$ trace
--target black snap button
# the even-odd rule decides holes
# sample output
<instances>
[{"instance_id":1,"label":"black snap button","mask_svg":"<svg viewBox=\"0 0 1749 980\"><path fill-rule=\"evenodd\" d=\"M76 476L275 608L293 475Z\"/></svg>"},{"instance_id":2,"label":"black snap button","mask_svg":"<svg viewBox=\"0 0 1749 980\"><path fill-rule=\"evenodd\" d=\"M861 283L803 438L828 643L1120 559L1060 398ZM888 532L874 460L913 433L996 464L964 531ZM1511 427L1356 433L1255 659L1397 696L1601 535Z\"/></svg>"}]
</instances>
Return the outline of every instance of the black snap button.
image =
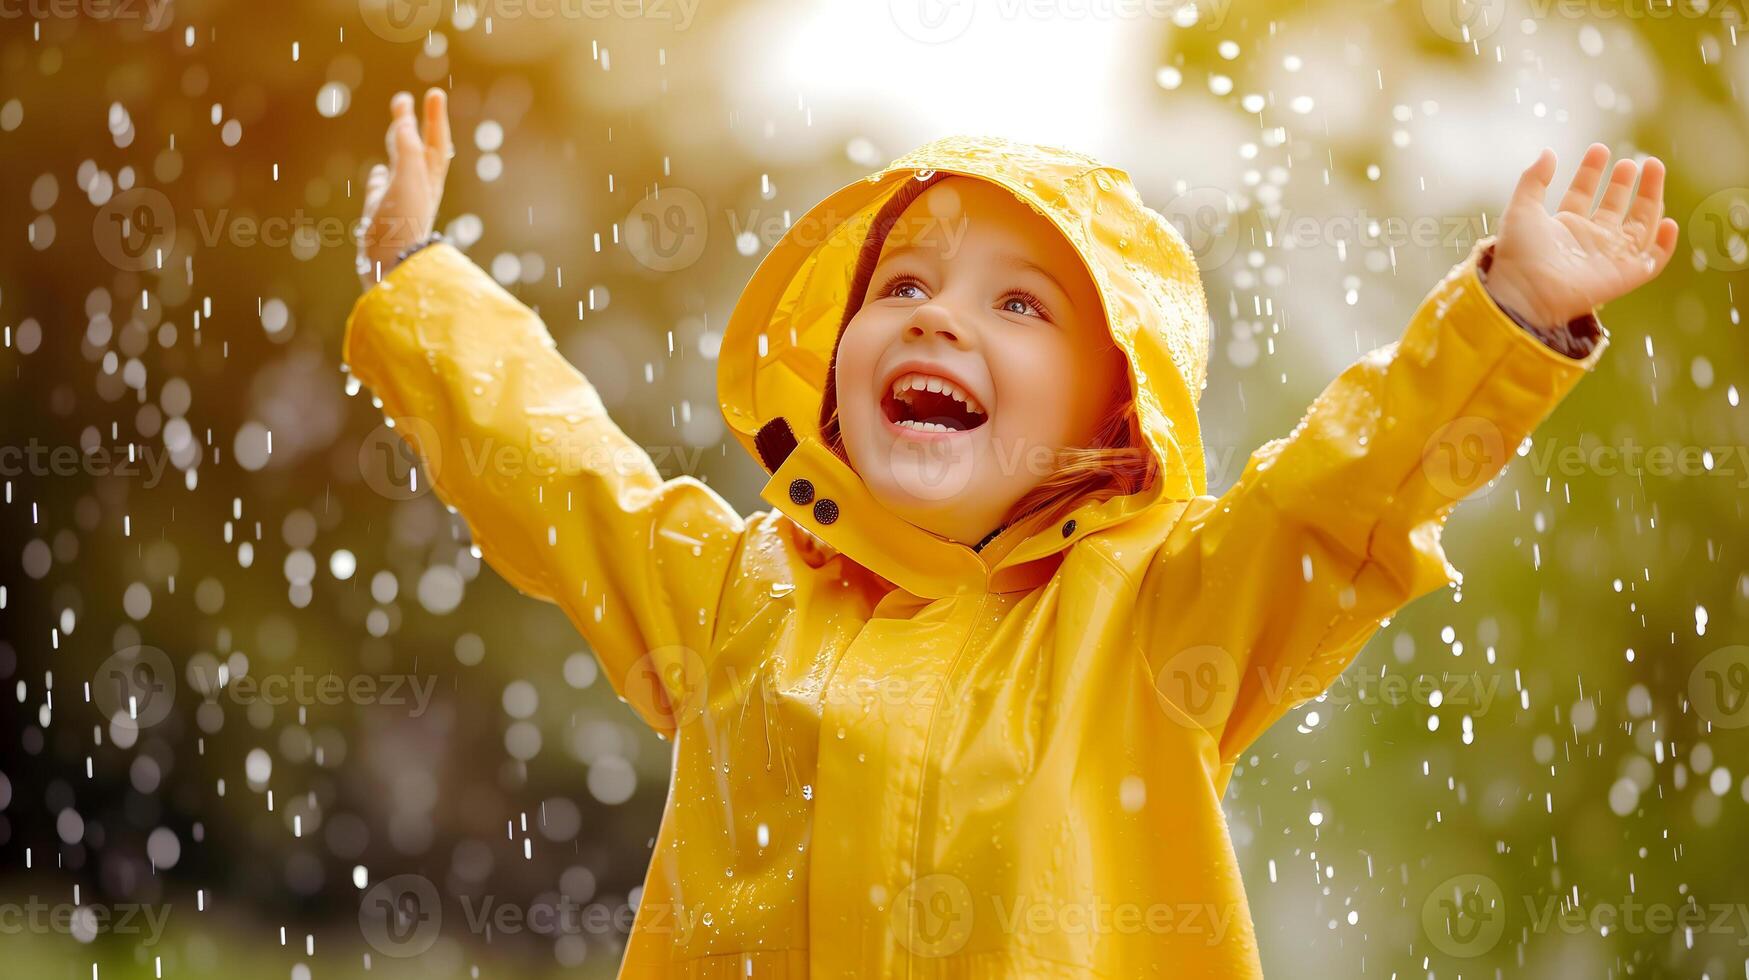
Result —
<instances>
[{"instance_id":1,"label":"black snap button","mask_svg":"<svg viewBox=\"0 0 1749 980\"><path fill-rule=\"evenodd\" d=\"M830 525L838 519L840 511L836 502L829 498L822 498L814 504L813 513L817 522L822 525Z\"/></svg>"},{"instance_id":2,"label":"black snap button","mask_svg":"<svg viewBox=\"0 0 1749 980\"><path fill-rule=\"evenodd\" d=\"M815 490L810 480L799 478L792 481L789 487L789 495L792 502L798 505L805 505L813 501Z\"/></svg>"},{"instance_id":3,"label":"black snap button","mask_svg":"<svg viewBox=\"0 0 1749 980\"><path fill-rule=\"evenodd\" d=\"M1075 532L1077 525L1075 519L1068 519L1062 526L1061 531L1063 538L1068 538Z\"/></svg>"}]
</instances>

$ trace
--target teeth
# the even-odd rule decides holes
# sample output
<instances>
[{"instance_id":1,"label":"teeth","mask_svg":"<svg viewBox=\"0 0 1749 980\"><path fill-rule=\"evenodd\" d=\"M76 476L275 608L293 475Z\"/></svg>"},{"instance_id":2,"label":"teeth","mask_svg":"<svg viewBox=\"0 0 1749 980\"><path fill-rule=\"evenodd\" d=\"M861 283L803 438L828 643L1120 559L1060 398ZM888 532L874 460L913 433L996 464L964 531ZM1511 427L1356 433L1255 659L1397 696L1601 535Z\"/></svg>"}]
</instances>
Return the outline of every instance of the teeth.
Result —
<instances>
[{"instance_id":1,"label":"teeth","mask_svg":"<svg viewBox=\"0 0 1749 980\"><path fill-rule=\"evenodd\" d=\"M975 397L952 382L944 378L918 373L909 373L898 378L893 385L891 394L902 399L906 392L914 390L946 394L964 404L968 410L980 414L987 414Z\"/></svg>"},{"instance_id":2,"label":"teeth","mask_svg":"<svg viewBox=\"0 0 1749 980\"><path fill-rule=\"evenodd\" d=\"M944 425L938 423L909 420L901 420L895 424L901 427L928 432L942 432L955 431Z\"/></svg>"}]
</instances>

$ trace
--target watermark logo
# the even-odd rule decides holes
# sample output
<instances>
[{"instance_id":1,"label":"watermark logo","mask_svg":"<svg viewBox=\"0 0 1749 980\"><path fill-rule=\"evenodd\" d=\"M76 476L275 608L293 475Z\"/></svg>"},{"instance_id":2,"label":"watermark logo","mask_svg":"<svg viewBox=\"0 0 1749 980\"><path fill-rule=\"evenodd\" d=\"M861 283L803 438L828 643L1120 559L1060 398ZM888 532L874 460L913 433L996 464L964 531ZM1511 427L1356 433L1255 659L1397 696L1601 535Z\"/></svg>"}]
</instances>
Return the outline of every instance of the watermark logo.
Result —
<instances>
[{"instance_id":1,"label":"watermark logo","mask_svg":"<svg viewBox=\"0 0 1749 980\"><path fill-rule=\"evenodd\" d=\"M123 271L138 272L162 267L167 256L174 246L176 231L176 215L170 201L162 192L146 187L136 187L114 196L99 209L93 221L93 239L99 254L114 267Z\"/></svg>"},{"instance_id":2,"label":"watermark logo","mask_svg":"<svg viewBox=\"0 0 1749 980\"><path fill-rule=\"evenodd\" d=\"M1490 479L1509 462L1509 451L1500 428L1488 419L1477 416L1463 416L1446 423L1438 428L1424 445L1421 463L1424 476L1436 491L1454 501L1484 495Z\"/></svg>"},{"instance_id":3,"label":"watermark logo","mask_svg":"<svg viewBox=\"0 0 1749 980\"><path fill-rule=\"evenodd\" d=\"M966 444L969 440L947 436L939 438L894 438L888 450L887 472L904 492L919 500L937 501L950 499L962 493L969 484L977 468L976 449Z\"/></svg>"},{"instance_id":4,"label":"watermark logo","mask_svg":"<svg viewBox=\"0 0 1749 980\"><path fill-rule=\"evenodd\" d=\"M189 667L187 682L195 694L209 704L224 700L246 707L258 703L276 707L290 704L299 706L376 705L407 708L410 717L421 717L433 702L437 681L435 675L371 674L343 675L331 672L312 672L298 665L288 673L242 674L232 677L225 668L207 656L205 669L198 655ZM134 646L119 651L103 661L91 678L91 697L102 717L143 730L167 719L177 699L177 671L164 651L148 646Z\"/></svg>"},{"instance_id":5,"label":"watermark logo","mask_svg":"<svg viewBox=\"0 0 1749 980\"><path fill-rule=\"evenodd\" d=\"M443 459L442 446L435 427L418 417L404 417L392 426L386 422L377 426L361 443L357 459L360 473L366 485L385 498L401 501L417 498L430 492L432 482L441 470Z\"/></svg>"},{"instance_id":6,"label":"watermark logo","mask_svg":"<svg viewBox=\"0 0 1749 980\"><path fill-rule=\"evenodd\" d=\"M359 0L359 11L367 27L379 37L392 43L406 43L424 38L437 26L444 5L443 0Z\"/></svg>"},{"instance_id":7,"label":"watermark logo","mask_svg":"<svg viewBox=\"0 0 1749 980\"><path fill-rule=\"evenodd\" d=\"M700 258L708 239L708 215L703 201L696 193L686 188L670 187L650 193L635 204L627 214L622 225L628 250L641 265L655 272L672 272L689 267Z\"/></svg>"},{"instance_id":8,"label":"watermark logo","mask_svg":"<svg viewBox=\"0 0 1749 980\"><path fill-rule=\"evenodd\" d=\"M1239 242L1239 222L1231 199L1225 191L1215 187L1197 187L1177 196L1160 209L1160 214L1175 225L1195 257L1198 267L1206 270L1221 267L1235 255Z\"/></svg>"},{"instance_id":9,"label":"watermark logo","mask_svg":"<svg viewBox=\"0 0 1749 980\"><path fill-rule=\"evenodd\" d=\"M708 704L709 679L704 658L693 649L680 645L668 645L649 650L628 668L621 687L622 694L638 714L652 722L676 730L701 718Z\"/></svg>"},{"instance_id":10,"label":"watermark logo","mask_svg":"<svg viewBox=\"0 0 1749 980\"><path fill-rule=\"evenodd\" d=\"M101 664L93 677L92 695L101 714L112 721L123 720L139 729L151 727L167 718L175 702L176 673L167 654L155 647L135 645L114 653Z\"/></svg>"},{"instance_id":11,"label":"watermark logo","mask_svg":"<svg viewBox=\"0 0 1749 980\"><path fill-rule=\"evenodd\" d=\"M1700 661L1691 672L1689 682L1689 698L1695 709L1705 720L1717 728L1734 729L1749 726L1749 645L1733 645L1718 649Z\"/></svg>"},{"instance_id":12,"label":"watermark logo","mask_svg":"<svg viewBox=\"0 0 1749 980\"><path fill-rule=\"evenodd\" d=\"M1709 268L1718 271L1741 271L1749 267L1749 188L1735 187L1719 191L1702 200L1692 213L1688 223L1689 235Z\"/></svg>"},{"instance_id":13,"label":"watermark logo","mask_svg":"<svg viewBox=\"0 0 1749 980\"><path fill-rule=\"evenodd\" d=\"M1436 33L1450 41L1467 44L1490 36L1502 25L1506 12L1506 0L1422 0L1422 9L1425 20Z\"/></svg>"},{"instance_id":14,"label":"watermark logo","mask_svg":"<svg viewBox=\"0 0 1749 980\"><path fill-rule=\"evenodd\" d=\"M1630 892L1618 901L1579 901L1572 894L1560 893L1539 899L1529 894L1514 897L1511 907L1498 883L1484 874L1460 874L1441 883L1427 895L1422 908L1422 927L1431 944L1451 957L1472 958L1487 954L1499 944L1515 908L1522 904L1522 918L1514 928L1528 935L1545 935L1555 931L1570 935L1687 935L1703 934L1734 937L1738 947L1749 946L1749 905L1739 902L1700 903L1691 894L1678 904L1645 901Z\"/></svg>"},{"instance_id":15,"label":"watermark logo","mask_svg":"<svg viewBox=\"0 0 1749 980\"><path fill-rule=\"evenodd\" d=\"M1498 943L1504 931L1507 914L1505 899L1498 884L1488 876L1477 874L1461 874L1445 880L1427 895L1422 908L1423 930L1432 944L1447 955L1468 958L1485 954Z\"/></svg>"},{"instance_id":16,"label":"watermark logo","mask_svg":"<svg viewBox=\"0 0 1749 980\"><path fill-rule=\"evenodd\" d=\"M890 909L893 933L901 946L914 955L929 958L949 956L959 952L970 939L974 918L973 898L965 881L953 875L937 873L916 879L899 892Z\"/></svg>"},{"instance_id":17,"label":"watermark logo","mask_svg":"<svg viewBox=\"0 0 1749 980\"><path fill-rule=\"evenodd\" d=\"M1200 728L1211 728L1227 717L1237 697L1240 679L1238 665L1234 657L1220 646L1199 645L1184 649L1173 656L1157 671L1155 688L1158 695L1190 722Z\"/></svg>"},{"instance_id":18,"label":"watermark logo","mask_svg":"<svg viewBox=\"0 0 1749 980\"><path fill-rule=\"evenodd\" d=\"M438 891L430 880L415 874L403 874L388 878L371 887L364 895L359 909L359 925L364 938L371 947L386 956L400 958L416 956L430 949L435 943L441 929L442 913Z\"/></svg>"},{"instance_id":19,"label":"watermark logo","mask_svg":"<svg viewBox=\"0 0 1749 980\"><path fill-rule=\"evenodd\" d=\"M971 24L975 13L974 0L889 0L890 14L896 27L906 36L915 41L926 44L939 44L949 42L963 35Z\"/></svg>"}]
</instances>

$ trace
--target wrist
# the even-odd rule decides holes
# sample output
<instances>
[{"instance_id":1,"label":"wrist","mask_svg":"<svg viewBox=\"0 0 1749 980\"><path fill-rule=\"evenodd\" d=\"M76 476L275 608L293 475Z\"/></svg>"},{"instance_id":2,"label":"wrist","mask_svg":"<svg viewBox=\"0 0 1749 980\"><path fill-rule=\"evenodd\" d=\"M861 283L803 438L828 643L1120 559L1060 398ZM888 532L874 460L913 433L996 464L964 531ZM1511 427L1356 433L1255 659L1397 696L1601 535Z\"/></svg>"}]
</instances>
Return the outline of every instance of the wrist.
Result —
<instances>
[{"instance_id":1,"label":"wrist","mask_svg":"<svg viewBox=\"0 0 1749 980\"><path fill-rule=\"evenodd\" d=\"M1549 310L1538 300L1534 291L1508 268L1493 265L1479 270L1479 277L1490 297L1514 319L1540 331L1557 331L1573 318Z\"/></svg>"},{"instance_id":2,"label":"wrist","mask_svg":"<svg viewBox=\"0 0 1749 980\"><path fill-rule=\"evenodd\" d=\"M362 255L359 271L366 292L382 280L387 278L395 268L422 249L448 240L439 232L433 231L397 250L384 243Z\"/></svg>"},{"instance_id":3,"label":"wrist","mask_svg":"<svg viewBox=\"0 0 1749 980\"><path fill-rule=\"evenodd\" d=\"M1546 312L1522 282L1508 272L1504 276L1494 265L1494 247L1490 244L1477 259L1477 274L1485 291L1496 306L1520 327L1550 348L1575 359L1583 359L1595 349L1601 338L1601 326L1590 310L1572 318Z\"/></svg>"}]
</instances>

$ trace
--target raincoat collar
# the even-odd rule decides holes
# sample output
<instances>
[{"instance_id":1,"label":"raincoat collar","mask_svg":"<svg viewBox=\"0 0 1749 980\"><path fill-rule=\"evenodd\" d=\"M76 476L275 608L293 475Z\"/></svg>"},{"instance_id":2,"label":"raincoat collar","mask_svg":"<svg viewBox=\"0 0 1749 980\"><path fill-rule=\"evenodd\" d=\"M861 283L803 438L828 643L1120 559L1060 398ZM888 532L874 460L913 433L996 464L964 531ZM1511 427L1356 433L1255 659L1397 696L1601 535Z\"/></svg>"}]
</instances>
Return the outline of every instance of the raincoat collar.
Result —
<instances>
[{"instance_id":1,"label":"raincoat collar","mask_svg":"<svg viewBox=\"0 0 1749 980\"><path fill-rule=\"evenodd\" d=\"M1205 492L1204 459L1196 406L1206 373L1209 327L1203 291L1192 254L1174 227L1143 205L1127 174L1068 151L985 138L960 137L933 142L828 197L790 228L757 269L731 315L719 357L719 396L730 430L757 459L759 432L781 418L795 434L794 449L761 458L772 475L761 497L822 542L902 589L923 598L1029 589L1047 578L1065 548L1090 533L1118 524L1162 499L1186 499ZM1161 468L1161 477L1141 493L1082 503L1005 528L980 548L947 540L904 520L877 502L855 472L816 437L820 403L858 252L879 206L906 180L928 177L938 171L997 183L1052 222L1080 255L1101 297L1113 341L1126 356L1143 433Z\"/></svg>"}]
</instances>

